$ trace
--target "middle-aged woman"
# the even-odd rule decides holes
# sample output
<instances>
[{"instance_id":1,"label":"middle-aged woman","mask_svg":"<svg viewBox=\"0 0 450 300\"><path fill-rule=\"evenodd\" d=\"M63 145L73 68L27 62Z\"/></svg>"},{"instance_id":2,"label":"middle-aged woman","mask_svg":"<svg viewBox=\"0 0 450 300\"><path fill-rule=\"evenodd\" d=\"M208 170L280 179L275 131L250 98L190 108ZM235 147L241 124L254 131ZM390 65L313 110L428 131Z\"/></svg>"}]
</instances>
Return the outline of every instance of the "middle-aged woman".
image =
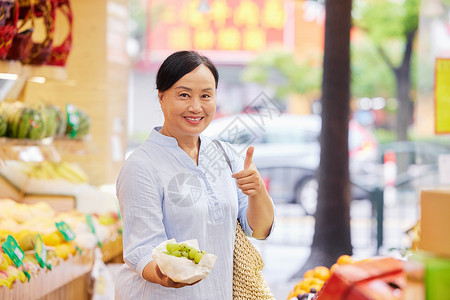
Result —
<instances>
[{"instance_id":1,"label":"middle-aged woman","mask_svg":"<svg viewBox=\"0 0 450 300\"><path fill-rule=\"evenodd\" d=\"M233 253L237 220L239 220L245 233L258 239L264 239L270 234L274 219L274 206L258 171L252 162L253 147L248 148L245 159L240 157L227 142L222 144L231 164L227 164L225 156L214 142L202 133L212 120L216 109L216 91L219 77L217 69L209 59L193 51L180 51L172 54L164 61L157 73L156 85L164 118L164 126L154 128L146 141L134 151L124 164L117 181L117 194L123 219L123 254L125 263L120 270L116 283L116 299L152 299L177 300L184 299L195 300L232 299ZM161 243L173 237L178 241L197 239L201 249L218 256L216 263L210 274L203 280L191 285L175 282L162 274L152 257L152 250Z\"/></svg>"}]
</instances>

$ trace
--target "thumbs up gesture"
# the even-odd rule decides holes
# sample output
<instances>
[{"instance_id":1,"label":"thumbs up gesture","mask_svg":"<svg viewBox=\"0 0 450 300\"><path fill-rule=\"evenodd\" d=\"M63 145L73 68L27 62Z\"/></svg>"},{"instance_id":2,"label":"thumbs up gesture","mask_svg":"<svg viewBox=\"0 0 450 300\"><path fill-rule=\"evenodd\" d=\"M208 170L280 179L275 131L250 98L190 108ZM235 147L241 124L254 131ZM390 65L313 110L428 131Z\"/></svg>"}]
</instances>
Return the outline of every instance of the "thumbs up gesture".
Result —
<instances>
[{"instance_id":1,"label":"thumbs up gesture","mask_svg":"<svg viewBox=\"0 0 450 300\"><path fill-rule=\"evenodd\" d=\"M232 174L232 177L236 179L237 186L242 190L242 192L248 196L252 196L256 195L261 192L261 190L265 188L263 181L257 169L253 163L252 159L254 151L254 147L250 146L247 150L246 157L244 161L244 168L242 171Z\"/></svg>"}]
</instances>

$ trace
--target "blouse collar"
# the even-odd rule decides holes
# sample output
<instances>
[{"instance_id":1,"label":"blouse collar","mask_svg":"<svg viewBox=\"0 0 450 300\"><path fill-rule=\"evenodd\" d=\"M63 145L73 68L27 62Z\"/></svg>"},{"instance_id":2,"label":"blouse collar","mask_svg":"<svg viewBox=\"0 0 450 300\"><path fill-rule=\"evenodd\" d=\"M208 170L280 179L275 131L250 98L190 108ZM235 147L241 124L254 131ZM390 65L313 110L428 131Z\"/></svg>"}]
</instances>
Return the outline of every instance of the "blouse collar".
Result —
<instances>
[{"instance_id":1,"label":"blouse collar","mask_svg":"<svg viewBox=\"0 0 450 300\"><path fill-rule=\"evenodd\" d=\"M165 146L176 147L174 146L178 147L178 143L176 139L174 137L170 137L162 134L159 131L161 130L162 126L158 126L153 129L150 135L147 140ZM200 144L202 144L204 140L202 134L199 135L200 140Z\"/></svg>"}]
</instances>

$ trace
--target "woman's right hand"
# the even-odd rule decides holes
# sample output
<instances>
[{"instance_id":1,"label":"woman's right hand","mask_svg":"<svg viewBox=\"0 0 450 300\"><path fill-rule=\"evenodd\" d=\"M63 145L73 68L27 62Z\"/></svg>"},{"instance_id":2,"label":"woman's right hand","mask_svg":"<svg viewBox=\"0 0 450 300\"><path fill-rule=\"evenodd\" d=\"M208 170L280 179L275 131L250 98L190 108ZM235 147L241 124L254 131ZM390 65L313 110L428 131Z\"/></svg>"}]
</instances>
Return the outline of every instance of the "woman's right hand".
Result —
<instances>
[{"instance_id":1,"label":"woman's right hand","mask_svg":"<svg viewBox=\"0 0 450 300\"><path fill-rule=\"evenodd\" d=\"M199 282L200 280L191 284L184 283L178 282L173 281L171 278L163 274L158 266L154 260L153 260L147 264L143 271L143 277L148 281L159 284L165 287L174 288L180 288L193 285Z\"/></svg>"}]
</instances>

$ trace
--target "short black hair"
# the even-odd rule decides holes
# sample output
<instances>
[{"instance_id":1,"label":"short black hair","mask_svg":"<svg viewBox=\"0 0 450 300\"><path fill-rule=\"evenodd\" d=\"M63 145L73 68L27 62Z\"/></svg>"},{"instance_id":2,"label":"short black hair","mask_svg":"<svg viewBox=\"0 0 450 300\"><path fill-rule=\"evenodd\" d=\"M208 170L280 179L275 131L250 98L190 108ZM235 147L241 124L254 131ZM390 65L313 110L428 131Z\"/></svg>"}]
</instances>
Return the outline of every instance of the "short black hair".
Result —
<instances>
[{"instance_id":1,"label":"short black hair","mask_svg":"<svg viewBox=\"0 0 450 300\"><path fill-rule=\"evenodd\" d=\"M202 64L206 66L210 70L213 75L215 80L216 89L218 85L219 76L218 72L215 66L210 59L205 56L201 55L195 51L179 51L174 53L167 57L160 67L157 73L156 80L156 87L158 91L163 92L169 89L181 78L188 73L189 73Z\"/></svg>"}]
</instances>

